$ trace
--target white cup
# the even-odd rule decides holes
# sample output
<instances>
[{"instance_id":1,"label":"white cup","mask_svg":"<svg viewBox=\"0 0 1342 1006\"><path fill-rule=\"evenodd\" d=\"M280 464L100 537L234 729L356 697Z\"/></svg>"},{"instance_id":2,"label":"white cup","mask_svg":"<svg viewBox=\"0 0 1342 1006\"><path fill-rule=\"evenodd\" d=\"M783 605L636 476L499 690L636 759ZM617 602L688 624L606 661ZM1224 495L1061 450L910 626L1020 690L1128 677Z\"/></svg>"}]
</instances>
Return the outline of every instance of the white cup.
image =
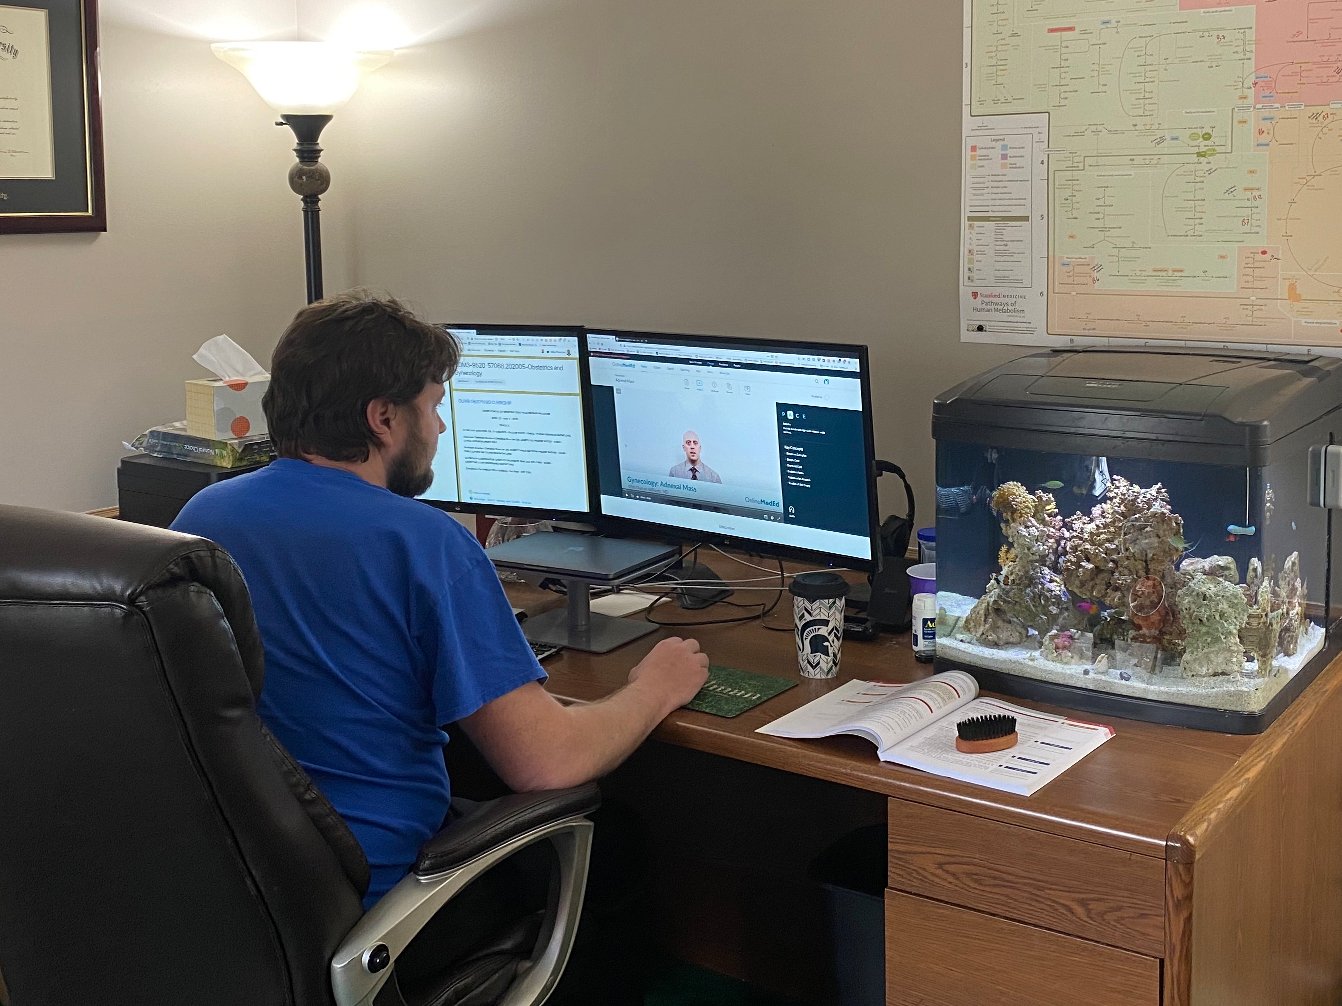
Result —
<instances>
[{"instance_id":1,"label":"white cup","mask_svg":"<svg viewBox=\"0 0 1342 1006\"><path fill-rule=\"evenodd\" d=\"M839 574L825 571L818 571L795 575L788 589L793 595L795 637L800 676L812 678L830 678L837 675L840 661L843 633L845 600L849 585Z\"/></svg>"}]
</instances>

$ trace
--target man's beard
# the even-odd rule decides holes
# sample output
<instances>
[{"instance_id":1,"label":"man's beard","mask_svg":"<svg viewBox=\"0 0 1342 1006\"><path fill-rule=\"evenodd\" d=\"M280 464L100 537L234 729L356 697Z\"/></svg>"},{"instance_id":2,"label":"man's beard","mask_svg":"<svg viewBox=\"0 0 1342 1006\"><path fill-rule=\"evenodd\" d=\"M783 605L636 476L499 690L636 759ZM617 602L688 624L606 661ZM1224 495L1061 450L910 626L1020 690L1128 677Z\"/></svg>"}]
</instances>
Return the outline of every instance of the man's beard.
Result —
<instances>
[{"instance_id":1,"label":"man's beard","mask_svg":"<svg viewBox=\"0 0 1342 1006\"><path fill-rule=\"evenodd\" d=\"M387 473L387 488L395 494L410 498L416 497L427 491L432 484L434 475L431 465L436 443L416 437L407 442L400 454L390 462Z\"/></svg>"}]
</instances>

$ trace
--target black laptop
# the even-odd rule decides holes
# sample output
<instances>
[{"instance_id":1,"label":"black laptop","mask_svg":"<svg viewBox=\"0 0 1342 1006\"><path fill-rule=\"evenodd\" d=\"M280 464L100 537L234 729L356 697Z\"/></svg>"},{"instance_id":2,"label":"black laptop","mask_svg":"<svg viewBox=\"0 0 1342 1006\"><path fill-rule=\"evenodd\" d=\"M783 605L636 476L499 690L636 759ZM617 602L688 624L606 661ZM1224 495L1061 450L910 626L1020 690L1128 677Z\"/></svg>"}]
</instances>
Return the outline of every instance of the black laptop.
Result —
<instances>
[{"instance_id":1,"label":"black laptop","mask_svg":"<svg viewBox=\"0 0 1342 1006\"><path fill-rule=\"evenodd\" d=\"M553 576L586 580L595 583L618 583L661 562L668 562L680 555L678 546L644 541L553 531L531 534L487 548L486 553L495 565L502 568L546 573Z\"/></svg>"}]
</instances>

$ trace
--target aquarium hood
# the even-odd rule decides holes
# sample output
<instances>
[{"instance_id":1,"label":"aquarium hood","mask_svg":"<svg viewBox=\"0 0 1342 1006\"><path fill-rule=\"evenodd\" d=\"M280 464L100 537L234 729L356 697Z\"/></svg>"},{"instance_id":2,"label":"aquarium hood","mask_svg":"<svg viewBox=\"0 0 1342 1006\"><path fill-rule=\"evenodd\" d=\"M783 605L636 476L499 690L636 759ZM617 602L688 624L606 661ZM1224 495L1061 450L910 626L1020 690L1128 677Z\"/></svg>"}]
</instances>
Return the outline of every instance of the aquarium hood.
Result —
<instances>
[{"instance_id":1,"label":"aquarium hood","mask_svg":"<svg viewBox=\"0 0 1342 1006\"><path fill-rule=\"evenodd\" d=\"M1110 442L1095 450L1148 458L1252 466L1264 464L1269 446L1342 406L1342 358L1090 349L1042 352L1016 359L968 380L935 398L932 436L981 443L997 442L1009 430L1022 445L1036 450L1064 450L1078 432Z\"/></svg>"}]
</instances>

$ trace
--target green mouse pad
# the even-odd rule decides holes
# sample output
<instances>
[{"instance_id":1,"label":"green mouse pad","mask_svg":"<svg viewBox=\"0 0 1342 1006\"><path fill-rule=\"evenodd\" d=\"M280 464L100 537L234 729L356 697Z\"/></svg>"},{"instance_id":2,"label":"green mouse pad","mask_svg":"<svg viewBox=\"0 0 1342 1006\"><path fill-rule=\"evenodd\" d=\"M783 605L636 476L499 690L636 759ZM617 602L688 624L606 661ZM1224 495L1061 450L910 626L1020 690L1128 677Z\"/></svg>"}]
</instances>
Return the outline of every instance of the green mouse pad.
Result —
<instances>
[{"instance_id":1,"label":"green mouse pad","mask_svg":"<svg viewBox=\"0 0 1342 1006\"><path fill-rule=\"evenodd\" d=\"M720 665L710 665L708 681L684 708L727 718L733 717L796 685L798 681L745 671Z\"/></svg>"}]
</instances>

